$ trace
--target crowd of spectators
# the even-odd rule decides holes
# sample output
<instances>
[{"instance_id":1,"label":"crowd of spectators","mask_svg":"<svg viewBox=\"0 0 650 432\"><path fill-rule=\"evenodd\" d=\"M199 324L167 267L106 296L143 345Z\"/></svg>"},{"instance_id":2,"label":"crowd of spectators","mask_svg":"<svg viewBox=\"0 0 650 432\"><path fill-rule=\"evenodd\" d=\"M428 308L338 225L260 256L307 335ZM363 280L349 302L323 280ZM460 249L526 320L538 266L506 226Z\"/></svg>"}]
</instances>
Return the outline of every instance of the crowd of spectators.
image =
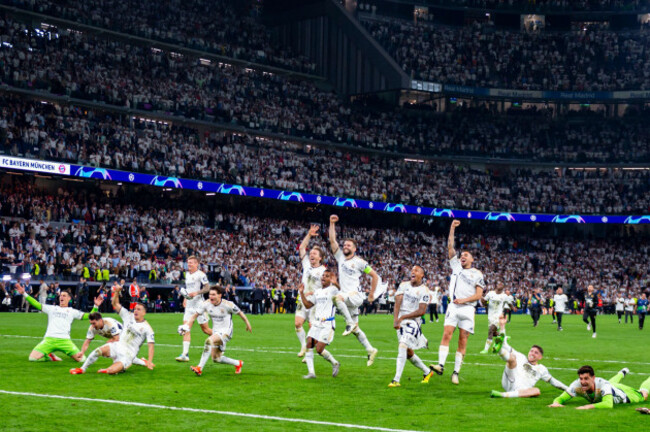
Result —
<instances>
[{"instance_id":1,"label":"crowd of spectators","mask_svg":"<svg viewBox=\"0 0 650 432\"><path fill-rule=\"evenodd\" d=\"M173 0L161 2L153 0L10 0L8 4L36 12L81 23L191 48L237 59L276 66L300 72L311 73L315 72L315 64L306 57L293 52L290 48L273 42L273 31L262 24L259 16L261 12L261 3L257 1L205 0Z\"/></svg>"},{"instance_id":2,"label":"crowd of spectators","mask_svg":"<svg viewBox=\"0 0 650 432\"><path fill-rule=\"evenodd\" d=\"M650 200L646 192L650 184L650 170L627 170L617 169L587 170L546 168L525 169L517 166L493 168L455 162L411 161L401 158L352 152L216 131L202 133L189 127L178 127L152 122L136 122L125 116L110 116L70 107L12 98L0 98L4 103L0 118L0 153L24 157L69 161L82 164L258 187L444 208L534 213L571 214L649 214Z\"/></svg>"},{"instance_id":3,"label":"crowd of spectators","mask_svg":"<svg viewBox=\"0 0 650 432\"><path fill-rule=\"evenodd\" d=\"M424 4L489 9L517 10L525 12L554 11L554 12L585 11L641 11L650 9L650 2L647 0L424 0Z\"/></svg>"},{"instance_id":4,"label":"crowd of spectators","mask_svg":"<svg viewBox=\"0 0 650 432\"><path fill-rule=\"evenodd\" d=\"M425 21L414 22L392 18L375 18L361 17L361 21L373 37L382 44L404 70L416 78L430 81L469 86L531 90L584 91L650 90L650 61L649 52L646 48L650 43L650 33L637 31L618 32L603 30L580 30L558 32L546 31L528 33L515 30L496 29L492 23L474 23L461 27L451 27Z\"/></svg>"}]
</instances>

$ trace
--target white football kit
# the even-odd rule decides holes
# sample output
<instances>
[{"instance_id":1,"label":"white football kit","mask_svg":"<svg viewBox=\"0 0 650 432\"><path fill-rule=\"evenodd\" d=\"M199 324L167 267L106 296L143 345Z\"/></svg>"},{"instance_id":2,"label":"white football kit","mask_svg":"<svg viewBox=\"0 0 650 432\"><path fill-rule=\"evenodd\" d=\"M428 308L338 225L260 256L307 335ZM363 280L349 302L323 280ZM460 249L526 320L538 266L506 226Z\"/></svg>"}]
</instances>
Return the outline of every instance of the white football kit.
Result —
<instances>
[{"instance_id":1,"label":"white football kit","mask_svg":"<svg viewBox=\"0 0 650 432\"><path fill-rule=\"evenodd\" d=\"M241 313L237 305L230 301L223 299L218 305L214 305L208 300L203 301L196 310L197 313L202 314L206 314L212 321L212 326L213 334L218 334L222 340L222 344L218 347L221 352L225 352L227 343L232 339L233 333L233 324L232 315Z\"/></svg>"},{"instance_id":2,"label":"white football kit","mask_svg":"<svg viewBox=\"0 0 650 432\"><path fill-rule=\"evenodd\" d=\"M319 342L329 344L333 341L335 326L335 319L336 309L334 303L334 297L339 293L339 289L334 284L324 288L318 289L306 298L310 302L314 304L312 308L313 312L313 317L312 324L307 336Z\"/></svg>"},{"instance_id":3,"label":"white football kit","mask_svg":"<svg viewBox=\"0 0 650 432\"><path fill-rule=\"evenodd\" d=\"M401 317L412 313L418 310L421 304L428 304L430 299L430 291L426 285L413 286L410 282L402 282L399 286L395 296L402 295L402 300L397 317ZM400 329L396 330L399 343L404 343L409 349L416 350L426 347L428 342L422 333L421 328L421 321L419 317L414 319L406 319L401 321L400 325Z\"/></svg>"},{"instance_id":4,"label":"white football kit","mask_svg":"<svg viewBox=\"0 0 650 432\"><path fill-rule=\"evenodd\" d=\"M553 307L556 313L565 313L567 308L566 307L566 306L568 302L568 298L565 294L559 295L555 294L553 297L554 304Z\"/></svg>"},{"instance_id":5,"label":"white football kit","mask_svg":"<svg viewBox=\"0 0 650 432\"><path fill-rule=\"evenodd\" d=\"M86 339L92 340L96 336L98 335L108 339L110 339L121 334L123 329L122 324L118 321L112 318L107 318L102 318L104 325L101 329L97 329L91 325L88 330L86 337Z\"/></svg>"},{"instance_id":6,"label":"white football kit","mask_svg":"<svg viewBox=\"0 0 650 432\"><path fill-rule=\"evenodd\" d=\"M302 260L302 266L303 270L302 279L302 283L304 287L304 295L307 297L316 291L322 288L322 276L326 269L324 265L317 267L312 267L308 255L305 255ZM310 322L312 319L313 312L309 313L313 308L307 309L303 304L299 296L295 315L305 320L309 319Z\"/></svg>"},{"instance_id":7,"label":"white football kit","mask_svg":"<svg viewBox=\"0 0 650 432\"><path fill-rule=\"evenodd\" d=\"M502 379L502 384L503 388L506 392L524 390L529 389L534 387L538 380L542 380L548 382L553 378L546 367L540 364L533 365L529 363L527 356L513 349L512 352L516 357L517 367L510 370L506 364Z\"/></svg>"},{"instance_id":8,"label":"white football kit","mask_svg":"<svg viewBox=\"0 0 650 432\"><path fill-rule=\"evenodd\" d=\"M186 273L185 287L188 294L200 291L205 284L209 284L207 276L204 272L198 270L193 273ZM188 322L204 301L203 295L198 295L190 299L187 299L183 321ZM201 325L207 323L209 319L205 314L201 313L197 318L197 322Z\"/></svg>"},{"instance_id":9,"label":"white football kit","mask_svg":"<svg viewBox=\"0 0 650 432\"><path fill-rule=\"evenodd\" d=\"M454 256L449 261L452 272L450 280L449 293L450 301L445 318L444 326L451 326L460 328L472 334L474 333L475 317L475 308L476 302L467 303L460 305L453 304L453 300L470 297L476 294L476 287L485 288L484 278L482 272L474 268L464 269L462 266L458 257Z\"/></svg>"},{"instance_id":10,"label":"white football kit","mask_svg":"<svg viewBox=\"0 0 650 432\"><path fill-rule=\"evenodd\" d=\"M140 347L145 343L155 343L154 331L147 321L136 322L133 314L123 307L121 307L119 314L123 322L123 330L118 342L108 344L110 351L110 357L115 362L121 362L125 370L130 367L134 358L137 357Z\"/></svg>"},{"instance_id":11,"label":"white football kit","mask_svg":"<svg viewBox=\"0 0 650 432\"><path fill-rule=\"evenodd\" d=\"M487 308L488 321L490 326L499 326L499 317L503 315L505 308L509 301L509 296L503 292L498 294L494 291L490 291L485 295L485 299L488 303Z\"/></svg>"},{"instance_id":12,"label":"white football kit","mask_svg":"<svg viewBox=\"0 0 650 432\"><path fill-rule=\"evenodd\" d=\"M340 291L350 312L351 316L355 322L358 322L358 309L363 303L365 299L365 295L362 291L361 284L361 277L364 273L368 274L372 269L365 260L356 255L347 260L340 247L334 255L338 263Z\"/></svg>"},{"instance_id":13,"label":"white football kit","mask_svg":"<svg viewBox=\"0 0 650 432\"><path fill-rule=\"evenodd\" d=\"M71 324L75 319L79 320L83 319L84 312L70 307L63 308L59 306L49 305L42 305L42 312L48 315L48 321L46 333L44 337L58 338L63 339L70 339Z\"/></svg>"}]
</instances>

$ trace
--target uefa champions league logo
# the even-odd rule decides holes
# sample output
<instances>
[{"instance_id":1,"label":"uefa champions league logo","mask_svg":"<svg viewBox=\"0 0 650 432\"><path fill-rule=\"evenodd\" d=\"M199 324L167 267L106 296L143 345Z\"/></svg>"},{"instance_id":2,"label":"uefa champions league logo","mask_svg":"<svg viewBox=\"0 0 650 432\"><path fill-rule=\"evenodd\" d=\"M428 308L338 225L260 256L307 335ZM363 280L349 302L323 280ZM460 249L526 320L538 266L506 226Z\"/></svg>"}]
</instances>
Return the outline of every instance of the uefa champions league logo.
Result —
<instances>
[{"instance_id":1,"label":"uefa champions league logo","mask_svg":"<svg viewBox=\"0 0 650 432\"><path fill-rule=\"evenodd\" d=\"M175 177L171 177L155 176L149 184L160 187L183 188L182 184L179 179Z\"/></svg>"},{"instance_id":2,"label":"uefa champions league logo","mask_svg":"<svg viewBox=\"0 0 650 432\"><path fill-rule=\"evenodd\" d=\"M337 198L334 202L334 206L347 207L356 208L358 207L356 201L357 200L351 199Z\"/></svg>"},{"instance_id":3,"label":"uefa champions league logo","mask_svg":"<svg viewBox=\"0 0 650 432\"><path fill-rule=\"evenodd\" d=\"M230 194L235 195L246 196L246 193L243 187L238 185L231 185L221 184L218 189L217 192L223 194Z\"/></svg>"},{"instance_id":4,"label":"uefa champions league logo","mask_svg":"<svg viewBox=\"0 0 650 432\"><path fill-rule=\"evenodd\" d=\"M75 173L75 176L86 178L91 178L107 180L112 180L111 176L106 169L100 168L83 167L79 167Z\"/></svg>"},{"instance_id":5,"label":"uefa champions league logo","mask_svg":"<svg viewBox=\"0 0 650 432\"><path fill-rule=\"evenodd\" d=\"M453 218L455 217L453 211L450 209L442 209L434 208L431 213L430 215L436 217L444 217Z\"/></svg>"},{"instance_id":6,"label":"uefa champions league logo","mask_svg":"<svg viewBox=\"0 0 650 432\"><path fill-rule=\"evenodd\" d=\"M650 215L645 215L641 216L630 216L625 219L624 223L627 224L645 224L650 223Z\"/></svg>"},{"instance_id":7,"label":"uefa champions league logo","mask_svg":"<svg viewBox=\"0 0 650 432\"><path fill-rule=\"evenodd\" d=\"M515 217L510 213L493 213L491 212L486 215L485 220L492 221L515 221Z\"/></svg>"},{"instance_id":8,"label":"uefa champions league logo","mask_svg":"<svg viewBox=\"0 0 650 432\"><path fill-rule=\"evenodd\" d=\"M556 215L552 220L553 223L586 223L584 219L579 215Z\"/></svg>"},{"instance_id":9,"label":"uefa champions league logo","mask_svg":"<svg viewBox=\"0 0 650 432\"><path fill-rule=\"evenodd\" d=\"M406 209L404 205L402 204L392 204L388 203L384 208L384 211L391 212L393 212L406 213Z\"/></svg>"},{"instance_id":10,"label":"uefa champions league logo","mask_svg":"<svg viewBox=\"0 0 650 432\"><path fill-rule=\"evenodd\" d=\"M279 200L287 201L304 202L304 199L301 193L295 192L285 192L283 191L278 197Z\"/></svg>"}]
</instances>

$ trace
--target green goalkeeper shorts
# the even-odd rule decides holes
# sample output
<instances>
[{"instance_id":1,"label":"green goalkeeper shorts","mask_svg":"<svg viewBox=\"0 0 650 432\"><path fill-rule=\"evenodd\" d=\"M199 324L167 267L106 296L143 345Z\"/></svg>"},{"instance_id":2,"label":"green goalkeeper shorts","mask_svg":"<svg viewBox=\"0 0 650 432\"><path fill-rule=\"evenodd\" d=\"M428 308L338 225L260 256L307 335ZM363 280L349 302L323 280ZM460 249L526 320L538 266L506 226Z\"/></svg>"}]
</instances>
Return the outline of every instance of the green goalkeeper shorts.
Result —
<instances>
[{"instance_id":1,"label":"green goalkeeper shorts","mask_svg":"<svg viewBox=\"0 0 650 432\"><path fill-rule=\"evenodd\" d=\"M62 352L67 355L70 356L74 355L80 352L79 348L73 343L71 339L55 338L50 337L46 337L33 349L46 355L58 351Z\"/></svg>"},{"instance_id":2,"label":"green goalkeeper shorts","mask_svg":"<svg viewBox=\"0 0 650 432\"><path fill-rule=\"evenodd\" d=\"M623 391L626 395L632 404L636 403L640 403L644 402L644 398L642 393L640 391L628 386L620 384L616 384L616 387Z\"/></svg>"}]
</instances>

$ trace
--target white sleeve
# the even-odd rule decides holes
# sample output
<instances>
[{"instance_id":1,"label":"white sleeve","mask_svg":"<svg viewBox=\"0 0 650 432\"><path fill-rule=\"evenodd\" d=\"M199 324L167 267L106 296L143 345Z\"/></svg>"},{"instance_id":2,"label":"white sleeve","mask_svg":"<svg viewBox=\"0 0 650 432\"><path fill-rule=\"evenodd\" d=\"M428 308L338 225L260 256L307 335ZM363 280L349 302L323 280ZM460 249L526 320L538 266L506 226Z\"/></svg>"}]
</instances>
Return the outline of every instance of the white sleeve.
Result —
<instances>
[{"instance_id":1,"label":"white sleeve","mask_svg":"<svg viewBox=\"0 0 650 432\"><path fill-rule=\"evenodd\" d=\"M146 339L147 343L155 343L155 335L153 330L149 325L148 328L146 332Z\"/></svg>"},{"instance_id":2,"label":"white sleeve","mask_svg":"<svg viewBox=\"0 0 650 432\"><path fill-rule=\"evenodd\" d=\"M114 336L120 335L122 331L122 328L120 324L116 321L114 321L112 326L111 327L111 335Z\"/></svg>"},{"instance_id":3,"label":"white sleeve","mask_svg":"<svg viewBox=\"0 0 650 432\"><path fill-rule=\"evenodd\" d=\"M200 280L201 289L205 284L209 284L209 281L206 274L204 273L202 273Z\"/></svg>"},{"instance_id":4,"label":"white sleeve","mask_svg":"<svg viewBox=\"0 0 650 432\"><path fill-rule=\"evenodd\" d=\"M612 395L615 393L614 392L610 383L608 381L606 384L602 385L601 389L600 387L601 395L603 397L607 395Z\"/></svg>"},{"instance_id":5,"label":"white sleeve","mask_svg":"<svg viewBox=\"0 0 650 432\"><path fill-rule=\"evenodd\" d=\"M50 305L46 305L42 304L42 308L41 311L46 314L48 314L53 311L54 306Z\"/></svg>"},{"instance_id":6,"label":"white sleeve","mask_svg":"<svg viewBox=\"0 0 650 432\"><path fill-rule=\"evenodd\" d=\"M313 304L315 304L314 298L314 294L312 293L304 298L306 299L306 300Z\"/></svg>"},{"instance_id":7,"label":"white sleeve","mask_svg":"<svg viewBox=\"0 0 650 432\"><path fill-rule=\"evenodd\" d=\"M449 261L449 263L453 273L457 273L461 271L462 270L462 266L457 256L453 256Z\"/></svg>"},{"instance_id":8,"label":"white sleeve","mask_svg":"<svg viewBox=\"0 0 650 432\"><path fill-rule=\"evenodd\" d=\"M86 339L90 339L90 340L94 339L95 334L93 330L95 328L91 325L90 325L86 335Z\"/></svg>"},{"instance_id":9,"label":"white sleeve","mask_svg":"<svg viewBox=\"0 0 650 432\"><path fill-rule=\"evenodd\" d=\"M401 295L403 295L405 290L405 284L403 281L398 287L398 288L394 294L394 296Z\"/></svg>"},{"instance_id":10,"label":"white sleeve","mask_svg":"<svg viewBox=\"0 0 650 432\"><path fill-rule=\"evenodd\" d=\"M240 309L236 304L232 303L231 302L230 311L231 309L231 314L238 314L240 313Z\"/></svg>"},{"instance_id":11,"label":"white sleeve","mask_svg":"<svg viewBox=\"0 0 650 432\"><path fill-rule=\"evenodd\" d=\"M308 270L311 265L310 261L309 260L309 256L307 253L302 259L301 261L303 270L304 271Z\"/></svg>"},{"instance_id":12,"label":"white sleeve","mask_svg":"<svg viewBox=\"0 0 650 432\"><path fill-rule=\"evenodd\" d=\"M119 310L119 315L122 319L124 324L126 325L129 320L131 319L132 315L125 307L121 307L120 312Z\"/></svg>"},{"instance_id":13,"label":"white sleeve","mask_svg":"<svg viewBox=\"0 0 650 432\"><path fill-rule=\"evenodd\" d=\"M543 366L541 370L540 377L540 379L546 382L548 382L552 379L552 375L549 372L547 368Z\"/></svg>"},{"instance_id":14,"label":"white sleeve","mask_svg":"<svg viewBox=\"0 0 650 432\"><path fill-rule=\"evenodd\" d=\"M493 294L494 291L489 291L485 296L484 298L486 302L487 300L488 302L492 300Z\"/></svg>"},{"instance_id":15,"label":"white sleeve","mask_svg":"<svg viewBox=\"0 0 650 432\"><path fill-rule=\"evenodd\" d=\"M338 263L344 260L344 256L342 251L340 246L337 251L334 254L334 256Z\"/></svg>"},{"instance_id":16,"label":"white sleeve","mask_svg":"<svg viewBox=\"0 0 650 432\"><path fill-rule=\"evenodd\" d=\"M362 259L359 259L357 262L357 268L361 271L367 274L370 272L365 270L369 269L371 270L371 268L368 263L368 262Z\"/></svg>"},{"instance_id":17,"label":"white sleeve","mask_svg":"<svg viewBox=\"0 0 650 432\"><path fill-rule=\"evenodd\" d=\"M569 385L569 387L566 392L571 396L574 397L578 396L577 395L575 390L581 387L580 384L579 380L576 380Z\"/></svg>"},{"instance_id":18,"label":"white sleeve","mask_svg":"<svg viewBox=\"0 0 650 432\"><path fill-rule=\"evenodd\" d=\"M75 309L73 311L73 318L78 320L82 320L85 313L79 310Z\"/></svg>"},{"instance_id":19,"label":"white sleeve","mask_svg":"<svg viewBox=\"0 0 650 432\"><path fill-rule=\"evenodd\" d=\"M476 269L477 276L475 284L475 286L479 286L480 288L485 289L486 285L484 279L483 273L477 270Z\"/></svg>"},{"instance_id":20,"label":"white sleeve","mask_svg":"<svg viewBox=\"0 0 650 432\"><path fill-rule=\"evenodd\" d=\"M420 298L419 303L421 304L423 303L428 304L430 299L430 294L428 288L425 287L424 289L420 290Z\"/></svg>"}]
</instances>

